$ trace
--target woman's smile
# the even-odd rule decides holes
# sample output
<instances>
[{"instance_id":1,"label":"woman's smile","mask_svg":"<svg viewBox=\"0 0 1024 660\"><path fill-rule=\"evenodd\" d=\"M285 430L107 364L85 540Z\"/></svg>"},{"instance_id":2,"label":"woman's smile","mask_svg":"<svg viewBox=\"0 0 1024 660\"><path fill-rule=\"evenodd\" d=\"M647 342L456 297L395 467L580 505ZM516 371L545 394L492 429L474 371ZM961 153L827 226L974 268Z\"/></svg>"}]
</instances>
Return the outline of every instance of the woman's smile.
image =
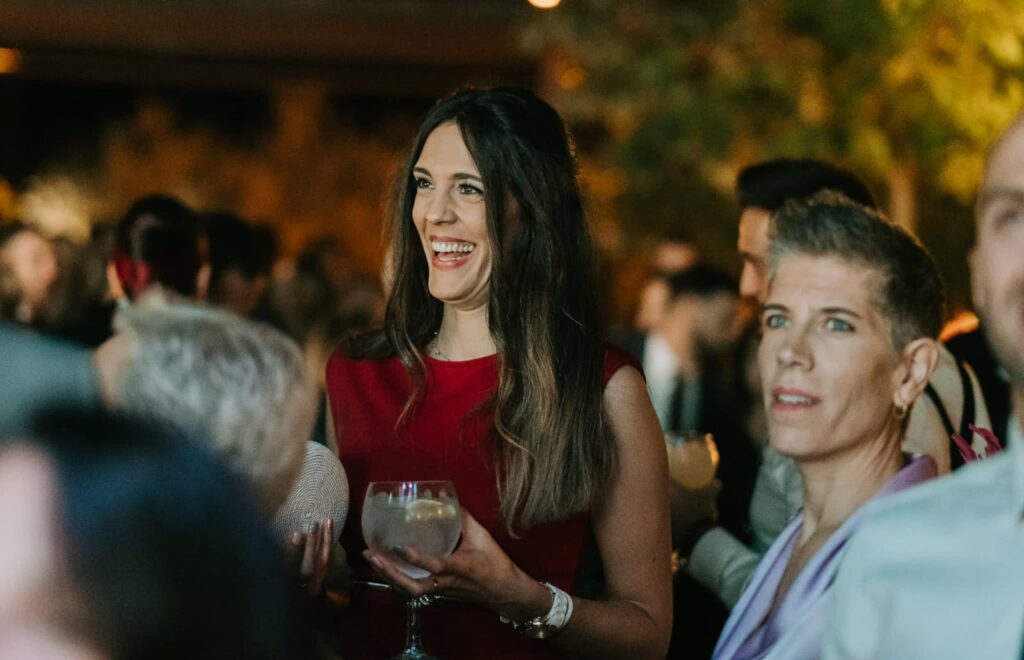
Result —
<instances>
[{"instance_id":1,"label":"woman's smile","mask_svg":"<svg viewBox=\"0 0 1024 660\"><path fill-rule=\"evenodd\" d=\"M433 236L429 237L432 250L431 266L436 269L445 270L457 269L465 264L476 247L475 243L448 236Z\"/></svg>"}]
</instances>

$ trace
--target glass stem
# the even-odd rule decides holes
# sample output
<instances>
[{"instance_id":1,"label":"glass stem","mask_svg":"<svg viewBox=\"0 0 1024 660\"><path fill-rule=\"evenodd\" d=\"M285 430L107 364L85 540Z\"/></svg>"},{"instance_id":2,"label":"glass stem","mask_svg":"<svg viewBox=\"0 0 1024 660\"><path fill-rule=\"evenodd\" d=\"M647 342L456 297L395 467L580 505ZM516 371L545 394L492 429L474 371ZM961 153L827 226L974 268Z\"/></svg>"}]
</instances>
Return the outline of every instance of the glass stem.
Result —
<instances>
[{"instance_id":1,"label":"glass stem","mask_svg":"<svg viewBox=\"0 0 1024 660\"><path fill-rule=\"evenodd\" d=\"M419 598L413 598L406 601L407 617L407 628L405 653L423 653L422 643L420 638L419 619L419 614L420 602Z\"/></svg>"}]
</instances>

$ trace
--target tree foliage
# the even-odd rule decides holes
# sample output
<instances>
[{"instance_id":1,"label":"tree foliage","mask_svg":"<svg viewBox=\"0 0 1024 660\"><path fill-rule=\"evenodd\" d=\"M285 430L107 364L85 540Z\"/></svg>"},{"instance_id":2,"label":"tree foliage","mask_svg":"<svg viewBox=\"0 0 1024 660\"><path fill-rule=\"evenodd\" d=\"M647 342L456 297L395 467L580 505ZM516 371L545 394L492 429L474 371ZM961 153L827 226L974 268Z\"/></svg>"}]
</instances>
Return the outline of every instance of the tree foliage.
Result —
<instances>
[{"instance_id":1,"label":"tree foliage","mask_svg":"<svg viewBox=\"0 0 1024 660\"><path fill-rule=\"evenodd\" d=\"M593 141L596 160L626 177L615 204L621 220L636 234L663 232L683 222L713 246L729 243L734 229L728 219L708 220L708 214L719 214L739 166L775 156L820 157L847 165L867 180L895 218L940 243L964 237L937 224L969 221L969 204L982 169L985 148L1024 105L1024 0L630 0L575 0L531 27L526 43L552 53L550 69L556 101L570 121L602 139ZM950 209L947 218L925 217L924 210ZM708 237L716 232L728 233L730 237Z\"/></svg>"}]
</instances>

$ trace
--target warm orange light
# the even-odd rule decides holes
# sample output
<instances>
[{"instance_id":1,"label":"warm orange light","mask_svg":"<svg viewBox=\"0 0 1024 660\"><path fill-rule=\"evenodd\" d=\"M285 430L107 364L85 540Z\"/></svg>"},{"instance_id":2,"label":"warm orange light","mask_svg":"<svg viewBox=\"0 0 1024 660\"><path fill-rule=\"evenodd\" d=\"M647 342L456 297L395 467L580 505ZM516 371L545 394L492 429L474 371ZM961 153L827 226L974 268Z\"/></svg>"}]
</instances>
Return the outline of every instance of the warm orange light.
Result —
<instances>
[{"instance_id":1,"label":"warm orange light","mask_svg":"<svg viewBox=\"0 0 1024 660\"><path fill-rule=\"evenodd\" d=\"M577 89L582 84L586 77L586 72L582 67L574 66L564 70L559 77L558 82L561 88L567 90Z\"/></svg>"},{"instance_id":2,"label":"warm orange light","mask_svg":"<svg viewBox=\"0 0 1024 660\"><path fill-rule=\"evenodd\" d=\"M21 52L17 50L8 48L0 48L0 74L8 74L18 72L21 62Z\"/></svg>"},{"instance_id":3,"label":"warm orange light","mask_svg":"<svg viewBox=\"0 0 1024 660\"><path fill-rule=\"evenodd\" d=\"M965 310L961 312L945 324L940 335L940 341L944 342L957 335L962 334L976 330L979 324L979 319L973 312Z\"/></svg>"},{"instance_id":4,"label":"warm orange light","mask_svg":"<svg viewBox=\"0 0 1024 660\"><path fill-rule=\"evenodd\" d=\"M556 7L560 4L561 0L529 0L529 3L533 6L537 8L544 9L551 9Z\"/></svg>"}]
</instances>

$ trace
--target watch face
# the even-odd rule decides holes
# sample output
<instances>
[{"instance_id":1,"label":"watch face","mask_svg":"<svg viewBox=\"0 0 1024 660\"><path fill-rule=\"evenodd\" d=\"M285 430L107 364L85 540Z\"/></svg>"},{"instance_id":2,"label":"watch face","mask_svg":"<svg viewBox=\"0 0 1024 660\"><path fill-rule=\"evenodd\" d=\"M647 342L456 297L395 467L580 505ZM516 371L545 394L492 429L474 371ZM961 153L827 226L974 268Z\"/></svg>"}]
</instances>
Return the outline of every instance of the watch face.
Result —
<instances>
[{"instance_id":1,"label":"watch face","mask_svg":"<svg viewBox=\"0 0 1024 660\"><path fill-rule=\"evenodd\" d=\"M545 639L553 636L558 630L552 626L541 624L534 624L530 623L525 626L522 632L526 636L533 639Z\"/></svg>"}]
</instances>

